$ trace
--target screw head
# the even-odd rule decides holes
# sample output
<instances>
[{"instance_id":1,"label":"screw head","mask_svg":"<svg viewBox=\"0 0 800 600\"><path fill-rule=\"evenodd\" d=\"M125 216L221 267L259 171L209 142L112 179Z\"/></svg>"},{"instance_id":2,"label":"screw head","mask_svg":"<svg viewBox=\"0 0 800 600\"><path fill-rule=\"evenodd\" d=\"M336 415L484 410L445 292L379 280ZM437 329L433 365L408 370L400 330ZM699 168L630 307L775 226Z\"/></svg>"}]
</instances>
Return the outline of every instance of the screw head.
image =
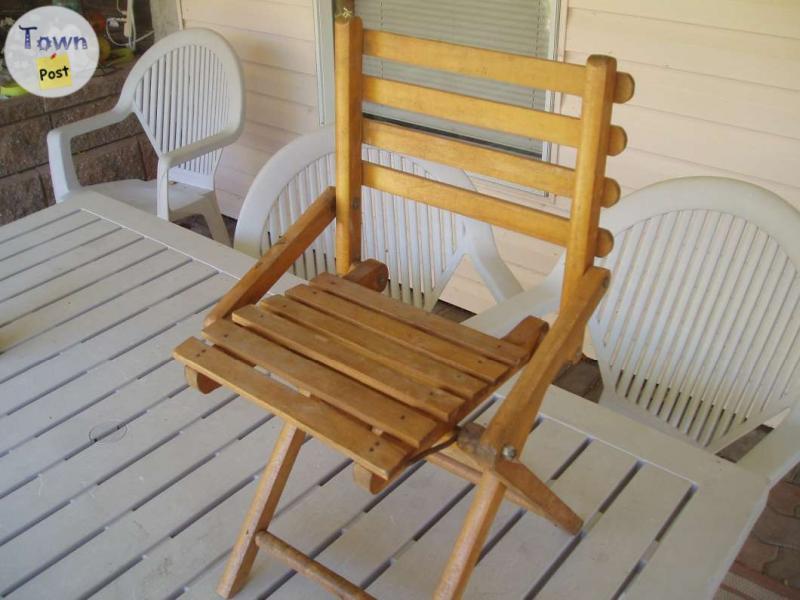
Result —
<instances>
[{"instance_id":1,"label":"screw head","mask_svg":"<svg viewBox=\"0 0 800 600\"><path fill-rule=\"evenodd\" d=\"M501 453L504 458L508 460L512 460L517 456L517 451L515 447L509 444L502 447Z\"/></svg>"}]
</instances>

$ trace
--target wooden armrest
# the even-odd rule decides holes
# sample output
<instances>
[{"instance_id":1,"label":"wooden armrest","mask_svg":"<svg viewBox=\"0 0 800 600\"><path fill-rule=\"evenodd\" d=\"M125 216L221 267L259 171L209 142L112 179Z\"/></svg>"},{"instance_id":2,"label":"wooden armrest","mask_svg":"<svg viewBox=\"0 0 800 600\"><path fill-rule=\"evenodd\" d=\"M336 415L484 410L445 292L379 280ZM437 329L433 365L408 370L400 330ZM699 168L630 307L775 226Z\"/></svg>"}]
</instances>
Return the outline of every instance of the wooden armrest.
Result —
<instances>
[{"instance_id":1,"label":"wooden armrest","mask_svg":"<svg viewBox=\"0 0 800 600\"><path fill-rule=\"evenodd\" d=\"M335 187L329 187L321 194L275 244L270 249L220 300L209 312L203 326L208 327L216 321L226 317L238 308L257 302L291 266L335 218Z\"/></svg>"},{"instance_id":2,"label":"wooden armrest","mask_svg":"<svg viewBox=\"0 0 800 600\"><path fill-rule=\"evenodd\" d=\"M510 446L520 453L535 418L538 413L546 390L564 363L573 357L582 339L586 324L606 291L610 274L608 270L592 266L582 277L576 293L562 311L529 362L522 371L518 380L492 420L481 439L483 445L500 452L504 446Z\"/></svg>"}]
</instances>

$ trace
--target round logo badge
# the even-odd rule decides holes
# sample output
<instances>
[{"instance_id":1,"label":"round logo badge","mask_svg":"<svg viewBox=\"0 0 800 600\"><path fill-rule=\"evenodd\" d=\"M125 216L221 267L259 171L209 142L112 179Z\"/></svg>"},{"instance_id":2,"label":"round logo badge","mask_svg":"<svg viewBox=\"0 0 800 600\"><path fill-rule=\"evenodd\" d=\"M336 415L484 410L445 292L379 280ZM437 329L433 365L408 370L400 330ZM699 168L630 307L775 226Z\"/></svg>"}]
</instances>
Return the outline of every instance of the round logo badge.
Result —
<instances>
[{"instance_id":1,"label":"round logo badge","mask_svg":"<svg viewBox=\"0 0 800 600\"><path fill-rule=\"evenodd\" d=\"M15 81L32 94L45 97L59 97L69 95L84 86L93 75L98 64L99 48L97 37L89 23L79 14L69 9L56 6L45 6L29 11L17 20L7 35L4 54L8 71Z\"/></svg>"}]
</instances>

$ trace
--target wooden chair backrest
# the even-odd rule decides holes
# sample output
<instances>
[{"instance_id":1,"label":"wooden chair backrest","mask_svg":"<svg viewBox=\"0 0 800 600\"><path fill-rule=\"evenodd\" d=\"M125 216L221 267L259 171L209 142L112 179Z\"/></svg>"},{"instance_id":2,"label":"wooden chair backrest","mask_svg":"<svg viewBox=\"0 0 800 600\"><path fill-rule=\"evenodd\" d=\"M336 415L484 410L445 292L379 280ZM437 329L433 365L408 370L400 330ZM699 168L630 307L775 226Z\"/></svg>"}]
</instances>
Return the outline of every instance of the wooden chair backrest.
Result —
<instances>
[{"instance_id":1,"label":"wooden chair backrest","mask_svg":"<svg viewBox=\"0 0 800 600\"><path fill-rule=\"evenodd\" d=\"M633 93L632 77L616 71L616 62L612 57L592 55L583 66L363 29L361 19L348 15L335 19L336 104L336 249L337 271L344 275L361 256L361 186L365 185L567 247L562 303L573 294L576 284L595 259L609 254L614 243L610 233L598 227L600 207L612 206L620 197L619 184L605 177L606 156L619 154L627 144L624 130L610 124L612 104L628 101ZM362 73L363 55L425 68L582 96L581 118L535 110L410 84L367 76ZM570 217L566 218L472 191L444 184L362 160L361 143L445 164L572 198ZM576 169L572 169L513 154L364 117L361 106L365 101L494 130L540 139L577 148Z\"/></svg>"}]
</instances>

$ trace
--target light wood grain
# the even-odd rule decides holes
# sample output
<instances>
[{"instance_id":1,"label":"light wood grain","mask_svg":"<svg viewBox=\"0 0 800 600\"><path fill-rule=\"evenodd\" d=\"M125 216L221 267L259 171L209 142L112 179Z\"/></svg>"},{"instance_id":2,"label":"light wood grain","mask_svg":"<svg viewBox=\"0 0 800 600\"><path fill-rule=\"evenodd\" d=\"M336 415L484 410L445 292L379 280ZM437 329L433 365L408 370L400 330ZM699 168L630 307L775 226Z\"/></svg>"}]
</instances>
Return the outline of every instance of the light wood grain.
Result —
<instances>
[{"instance_id":1,"label":"light wood grain","mask_svg":"<svg viewBox=\"0 0 800 600\"><path fill-rule=\"evenodd\" d=\"M562 311L577 293L587 270L594 262L595 249L597 245L601 198L603 193L606 156L604 149L608 144L609 128L616 77L616 61L611 57L591 56L587 62L587 74L586 89L582 104L581 118L583 125L576 169L575 195L570 214L570 229L562 289L561 304Z\"/></svg>"},{"instance_id":2,"label":"light wood grain","mask_svg":"<svg viewBox=\"0 0 800 600\"><path fill-rule=\"evenodd\" d=\"M375 600L372 596L318 562L311 559L304 553L298 550L277 537L266 532L260 532L256 537L258 546L270 552L271 555L283 561L295 571L317 583L324 589L339 598L357 600Z\"/></svg>"},{"instance_id":3,"label":"light wood grain","mask_svg":"<svg viewBox=\"0 0 800 600\"><path fill-rule=\"evenodd\" d=\"M211 310L205 320L206 325L225 317L238 308L258 301L286 271L333 219L335 214L335 188L328 188L270 249L231 289Z\"/></svg>"},{"instance_id":4,"label":"light wood grain","mask_svg":"<svg viewBox=\"0 0 800 600\"><path fill-rule=\"evenodd\" d=\"M390 80L366 76L363 80L364 100L401 109L455 121L475 126L549 141L560 144L577 147L580 140L580 120L570 117L462 95ZM625 132L620 128L614 127L611 131L607 150L610 155L620 154L626 144Z\"/></svg>"},{"instance_id":5,"label":"light wood grain","mask_svg":"<svg viewBox=\"0 0 800 600\"><path fill-rule=\"evenodd\" d=\"M452 186L371 163L365 163L363 167L364 185L385 191L451 211L507 229L539 238L552 243L566 246L569 234L569 220L554 214L549 213L457 187ZM604 230L600 230L595 251L596 256L604 256L610 252L613 246L612 234Z\"/></svg>"},{"instance_id":6,"label":"light wood grain","mask_svg":"<svg viewBox=\"0 0 800 600\"><path fill-rule=\"evenodd\" d=\"M574 170L534 159L508 153L442 136L422 132L408 128L365 118L363 124L364 142L385 149L461 168L467 171L481 174L571 198L574 194L575 178ZM602 206L612 206L619 199L620 193L618 183L606 178Z\"/></svg>"},{"instance_id":7,"label":"light wood grain","mask_svg":"<svg viewBox=\"0 0 800 600\"><path fill-rule=\"evenodd\" d=\"M381 313L394 319L408 324L474 351L510 365L515 365L527 357L528 352L517 343L511 343L463 326L458 323L394 300L383 295L378 294L324 272L311 281L311 285L364 307Z\"/></svg>"},{"instance_id":8,"label":"light wood grain","mask_svg":"<svg viewBox=\"0 0 800 600\"><path fill-rule=\"evenodd\" d=\"M362 73L362 62L363 30L360 19L336 18L335 25L336 101L336 269L342 276L349 271L351 264L360 260L362 224L361 213L361 174Z\"/></svg>"},{"instance_id":9,"label":"light wood grain","mask_svg":"<svg viewBox=\"0 0 800 600\"><path fill-rule=\"evenodd\" d=\"M410 406L414 406L442 420L449 420L462 404L461 400L442 390L407 377L399 376L391 369L373 360L369 354L356 352L332 338L304 327L304 323L300 324L284 319L273 313L253 307L246 307L234 313L234 321L256 331L260 334L281 343L294 351L348 375ZM348 397L334 400L340 402L349 402ZM267 303L266 307L273 307L273 303ZM412 445L419 446L419 439Z\"/></svg>"},{"instance_id":10,"label":"light wood grain","mask_svg":"<svg viewBox=\"0 0 800 600\"><path fill-rule=\"evenodd\" d=\"M382 439L365 426L321 401L295 392L222 352L210 347L191 337L173 351L174 356L197 371L222 383L231 389L305 431L313 431L315 436L336 448L349 457L386 478L391 477L407 455L407 450ZM263 398L269 398L268 404Z\"/></svg>"},{"instance_id":11,"label":"light wood grain","mask_svg":"<svg viewBox=\"0 0 800 600\"><path fill-rule=\"evenodd\" d=\"M433 597L438 600L461 598L466 588L480 552L505 494L505 488L498 478L485 472L476 488L473 500L452 552L449 558Z\"/></svg>"},{"instance_id":12,"label":"light wood grain","mask_svg":"<svg viewBox=\"0 0 800 600\"><path fill-rule=\"evenodd\" d=\"M366 30L364 37L364 54L388 60L417 66L429 69L441 70L476 77L488 78L526 87L554 90L579 95L583 92L585 69L580 65L562 64L537 58L442 42L409 37L383 31Z\"/></svg>"},{"instance_id":13,"label":"light wood grain","mask_svg":"<svg viewBox=\"0 0 800 600\"><path fill-rule=\"evenodd\" d=\"M358 352L408 378L422 381L467 399L472 399L485 387L485 383L427 355L351 323L342 321L305 305L282 296L274 296L264 300L260 306L342 343L352 352ZM458 407L458 402L449 402L440 408L445 416Z\"/></svg>"},{"instance_id":14,"label":"light wood grain","mask_svg":"<svg viewBox=\"0 0 800 600\"><path fill-rule=\"evenodd\" d=\"M539 409L546 390L563 364L574 357L586 324L606 290L610 273L603 268L592 267L587 272L568 303L563 307L558 317L531 360L522 371L519 378L482 437L482 443L499 451L506 445L520 449Z\"/></svg>"},{"instance_id":15,"label":"light wood grain","mask_svg":"<svg viewBox=\"0 0 800 600\"><path fill-rule=\"evenodd\" d=\"M371 310L346 301L328 293L306 286L298 286L287 291L287 296L314 308L355 324L391 339L396 342L419 351L490 383L494 382L503 377L508 370L507 366L477 353Z\"/></svg>"},{"instance_id":16,"label":"light wood grain","mask_svg":"<svg viewBox=\"0 0 800 600\"><path fill-rule=\"evenodd\" d=\"M431 435L437 424L434 420L362 384L356 379L351 379L332 369L290 351L278 344L225 320L220 320L203 330L204 337L221 348L286 380L303 391L309 393L372 427L385 431L414 447L419 447L422 440Z\"/></svg>"},{"instance_id":17,"label":"light wood grain","mask_svg":"<svg viewBox=\"0 0 800 600\"><path fill-rule=\"evenodd\" d=\"M388 267L383 263L374 259L368 259L351 265L350 271L345 275L344 280L356 283L358 285L377 292L381 292L385 289L389 279Z\"/></svg>"},{"instance_id":18,"label":"light wood grain","mask_svg":"<svg viewBox=\"0 0 800 600\"><path fill-rule=\"evenodd\" d=\"M274 447L269 461L262 474L256 491L217 589L218 593L225 598L229 598L236 594L244 584L254 561L258 549L256 535L267 527L273 516L290 473L306 435L293 425L287 424L283 427Z\"/></svg>"}]
</instances>

